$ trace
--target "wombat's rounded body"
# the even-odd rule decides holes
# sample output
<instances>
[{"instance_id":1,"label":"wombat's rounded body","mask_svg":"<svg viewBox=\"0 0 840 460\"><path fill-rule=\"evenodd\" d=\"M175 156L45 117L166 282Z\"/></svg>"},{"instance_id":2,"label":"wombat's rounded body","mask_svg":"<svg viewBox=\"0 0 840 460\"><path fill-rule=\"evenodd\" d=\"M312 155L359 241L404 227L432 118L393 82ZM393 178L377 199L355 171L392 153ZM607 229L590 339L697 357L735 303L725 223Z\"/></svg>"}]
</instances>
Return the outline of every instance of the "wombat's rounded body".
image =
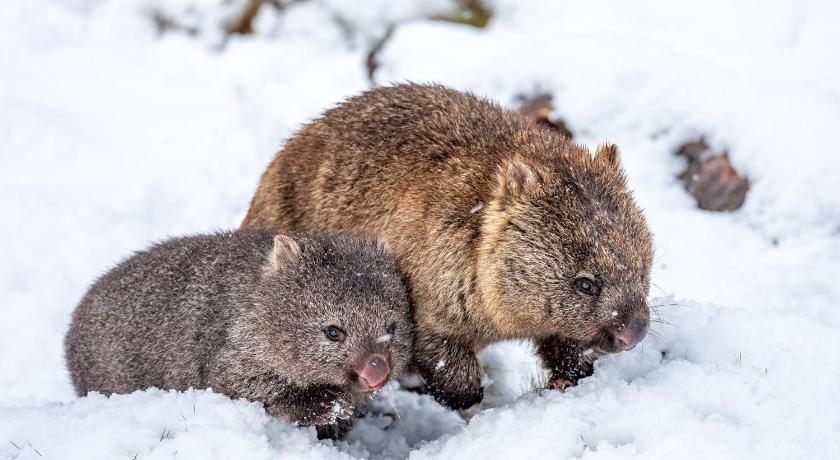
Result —
<instances>
[{"instance_id":1,"label":"wombat's rounded body","mask_svg":"<svg viewBox=\"0 0 840 460\"><path fill-rule=\"evenodd\" d=\"M407 297L393 258L381 240L358 237L329 237L310 234L277 235L264 231L242 231L173 239L134 255L97 280L75 310L65 342L67 363L77 392L125 393L150 387L180 390L211 387L217 392L262 402L269 413L300 424L320 426L319 433L334 435L349 427L349 421L363 409L367 395L403 369L410 356L411 336Z\"/></svg>"},{"instance_id":2,"label":"wombat's rounded body","mask_svg":"<svg viewBox=\"0 0 840 460\"><path fill-rule=\"evenodd\" d=\"M344 102L304 128L291 139L264 173L242 227L251 228L377 233L389 240L411 293L416 330L415 363L436 398L454 408L466 407L481 399L481 371L474 354L489 343L509 338L535 338L556 387L591 373L590 357L632 347L643 337L648 325L647 297L652 253L651 234L627 187L614 146L603 146L593 155L554 132L478 97L441 87L408 84L376 89ZM582 358L581 350L593 349Z\"/></svg>"}]
</instances>

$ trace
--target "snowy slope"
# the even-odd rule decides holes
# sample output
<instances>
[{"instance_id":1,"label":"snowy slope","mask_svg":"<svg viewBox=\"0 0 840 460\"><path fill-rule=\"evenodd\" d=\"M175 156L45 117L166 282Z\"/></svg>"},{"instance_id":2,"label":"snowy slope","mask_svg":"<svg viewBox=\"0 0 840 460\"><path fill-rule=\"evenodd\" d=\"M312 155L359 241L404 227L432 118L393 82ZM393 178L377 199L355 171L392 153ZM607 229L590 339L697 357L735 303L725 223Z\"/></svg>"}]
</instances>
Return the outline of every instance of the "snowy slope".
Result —
<instances>
[{"instance_id":1,"label":"snowy slope","mask_svg":"<svg viewBox=\"0 0 840 460\"><path fill-rule=\"evenodd\" d=\"M840 455L840 361L833 352L840 348L840 157L835 134L840 122L840 6L835 2L553 2L498 0L488 29L417 19L447 10L449 2L311 0L278 13L268 10L257 18L255 35L224 40L212 30L230 9L213 0L7 0L0 5L0 313L0 458L354 458L508 458L527 454L542 458L835 458ZM551 90L558 109L582 143L592 146L608 140L619 145L629 179L655 233L657 250L653 297L660 322L637 350L600 360L595 375L567 393L529 391L540 375L527 344L506 344L483 354L491 385L486 403L468 423L425 397L392 389L381 393L372 413L342 443L317 442L313 430L298 429L266 416L260 406L204 391L182 393L150 391L112 397L75 398L64 368L61 343L70 312L92 279L132 251L169 236L238 226L264 166L291 133L325 108L367 87L366 48L393 22L400 23L381 53L377 81L435 81L487 95L513 107L517 93ZM673 148L701 134L735 163L753 182L744 207L731 215L699 211L674 176L681 167ZM149 14L156 7L203 30L197 37L175 32L159 35Z\"/></svg>"}]
</instances>

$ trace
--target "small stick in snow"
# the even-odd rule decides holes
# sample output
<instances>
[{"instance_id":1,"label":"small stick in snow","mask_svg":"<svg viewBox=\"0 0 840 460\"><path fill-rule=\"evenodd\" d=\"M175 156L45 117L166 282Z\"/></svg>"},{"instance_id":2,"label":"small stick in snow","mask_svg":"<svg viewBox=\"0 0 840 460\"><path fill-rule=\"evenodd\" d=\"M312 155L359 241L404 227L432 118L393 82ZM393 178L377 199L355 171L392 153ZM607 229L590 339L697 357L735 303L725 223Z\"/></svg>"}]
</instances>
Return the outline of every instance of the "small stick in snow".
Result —
<instances>
[{"instance_id":1,"label":"small stick in snow","mask_svg":"<svg viewBox=\"0 0 840 460\"><path fill-rule=\"evenodd\" d=\"M42 456L42 455L31 443L27 443L27 444L38 456Z\"/></svg>"},{"instance_id":2,"label":"small stick in snow","mask_svg":"<svg viewBox=\"0 0 840 460\"><path fill-rule=\"evenodd\" d=\"M400 427L403 432L405 431L405 427L401 417L392 399L389 394L383 393L383 398L389 403L397 421Z\"/></svg>"}]
</instances>

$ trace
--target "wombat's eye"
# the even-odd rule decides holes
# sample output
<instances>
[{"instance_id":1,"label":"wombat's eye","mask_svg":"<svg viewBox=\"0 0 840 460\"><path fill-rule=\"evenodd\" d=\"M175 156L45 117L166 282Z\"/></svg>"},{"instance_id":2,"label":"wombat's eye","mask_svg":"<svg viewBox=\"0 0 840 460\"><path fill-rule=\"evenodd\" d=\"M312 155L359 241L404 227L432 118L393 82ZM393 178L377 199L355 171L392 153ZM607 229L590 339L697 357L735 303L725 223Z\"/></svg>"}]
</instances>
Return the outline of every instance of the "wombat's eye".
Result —
<instances>
[{"instance_id":1,"label":"wombat's eye","mask_svg":"<svg viewBox=\"0 0 840 460\"><path fill-rule=\"evenodd\" d=\"M397 328L397 324L395 323L393 323L388 327L387 332L387 333L393 335L395 332Z\"/></svg>"},{"instance_id":2,"label":"wombat's eye","mask_svg":"<svg viewBox=\"0 0 840 460\"><path fill-rule=\"evenodd\" d=\"M594 295L596 289L594 281L586 277L576 278L575 282L576 288L583 293L589 295Z\"/></svg>"},{"instance_id":3,"label":"wombat's eye","mask_svg":"<svg viewBox=\"0 0 840 460\"><path fill-rule=\"evenodd\" d=\"M345 337L345 333L339 328L335 326L329 326L324 329L325 334L327 338L333 341L344 341Z\"/></svg>"}]
</instances>

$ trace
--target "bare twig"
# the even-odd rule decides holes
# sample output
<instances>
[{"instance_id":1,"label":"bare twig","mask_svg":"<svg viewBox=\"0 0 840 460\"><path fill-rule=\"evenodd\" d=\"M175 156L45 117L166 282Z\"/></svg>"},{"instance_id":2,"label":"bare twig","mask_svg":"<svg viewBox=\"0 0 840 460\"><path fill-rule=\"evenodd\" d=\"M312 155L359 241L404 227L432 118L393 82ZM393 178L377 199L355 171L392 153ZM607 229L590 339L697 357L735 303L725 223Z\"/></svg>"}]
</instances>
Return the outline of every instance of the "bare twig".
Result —
<instances>
[{"instance_id":1,"label":"bare twig","mask_svg":"<svg viewBox=\"0 0 840 460\"><path fill-rule=\"evenodd\" d=\"M380 64L378 56L386 43L391 37L396 27L396 24L390 24L383 35L374 45L368 53L366 59L366 66L368 73L368 80L372 86L376 86L375 73Z\"/></svg>"}]
</instances>

